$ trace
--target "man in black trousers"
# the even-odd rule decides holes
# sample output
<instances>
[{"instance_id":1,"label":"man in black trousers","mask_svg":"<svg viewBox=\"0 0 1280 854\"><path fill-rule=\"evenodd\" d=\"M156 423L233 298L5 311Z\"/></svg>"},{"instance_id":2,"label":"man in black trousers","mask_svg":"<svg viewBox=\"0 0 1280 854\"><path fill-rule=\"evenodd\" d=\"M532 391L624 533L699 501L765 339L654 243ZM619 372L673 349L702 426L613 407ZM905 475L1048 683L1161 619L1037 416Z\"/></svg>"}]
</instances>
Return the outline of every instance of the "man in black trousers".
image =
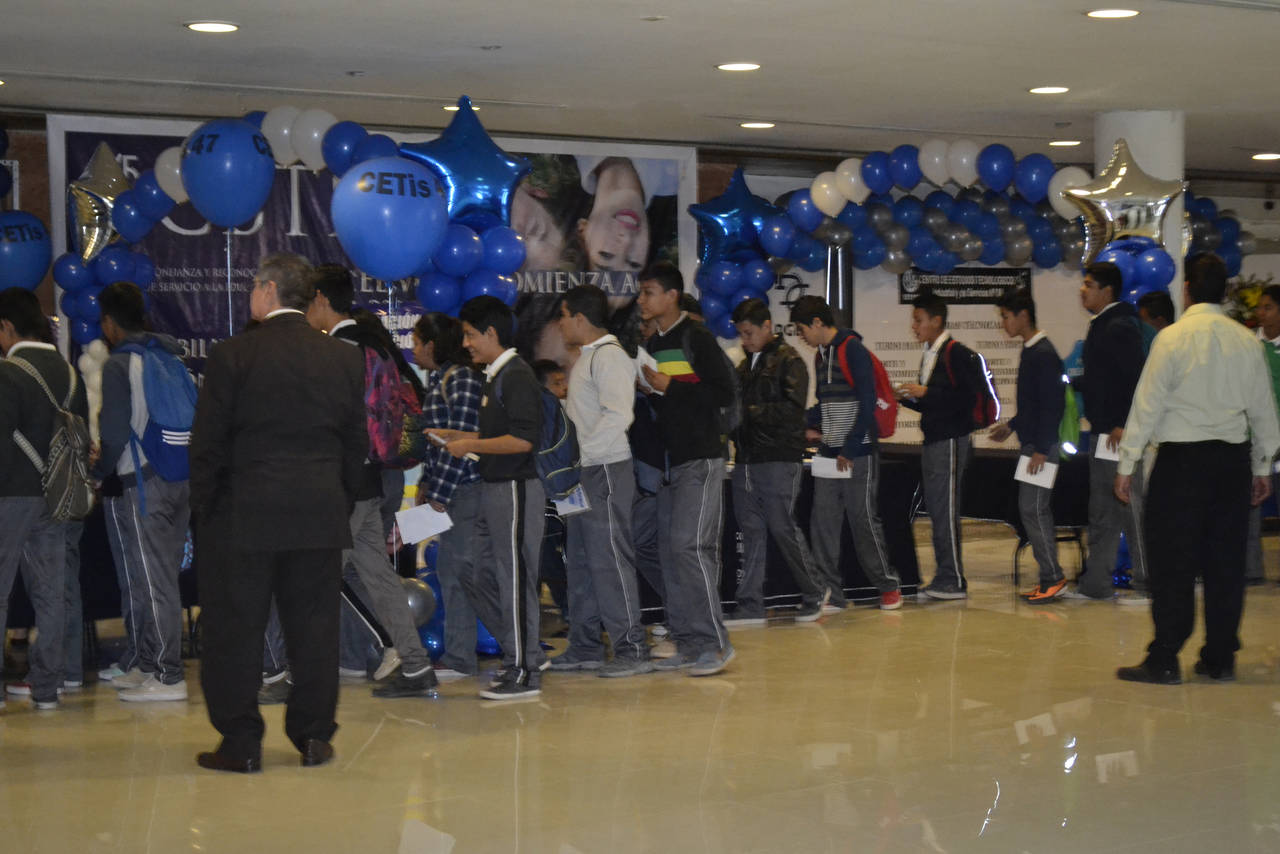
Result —
<instances>
[{"instance_id":1,"label":"man in black trousers","mask_svg":"<svg viewBox=\"0 0 1280 854\"><path fill-rule=\"evenodd\" d=\"M218 749L196 757L203 768L241 772L260 771L263 721L257 707L265 627L273 593L290 654L293 680L285 718L285 732L302 755L303 766L321 765L331 759L338 689L338 624L342 549L352 546L348 521L368 448L364 402L364 365L358 350L310 328L303 314L315 293L313 270L302 257L279 253L263 259L250 296L251 315L260 324L211 350L190 443L191 498L199 545L207 551L199 565L204 643L201 678L211 721L223 737Z\"/></svg>"}]
</instances>

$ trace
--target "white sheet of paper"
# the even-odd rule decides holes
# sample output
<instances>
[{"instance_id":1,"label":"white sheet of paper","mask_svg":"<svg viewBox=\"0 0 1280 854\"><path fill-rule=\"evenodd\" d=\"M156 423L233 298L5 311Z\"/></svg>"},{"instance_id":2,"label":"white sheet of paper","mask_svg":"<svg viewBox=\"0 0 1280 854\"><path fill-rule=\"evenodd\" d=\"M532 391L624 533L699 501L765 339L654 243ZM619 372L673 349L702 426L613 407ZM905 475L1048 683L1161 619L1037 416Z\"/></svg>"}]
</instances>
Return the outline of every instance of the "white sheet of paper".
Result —
<instances>
[{"instance_id":1,"label":"white sheet of paper","mask_svg":"<svg viewBox=\"0 0 1280 854\"><path fill-rule=\"evenodd\" d=\"M811 465L812 477L828 479L852 479L852 469L842 472L838 470L837 459L820 456L814 456Z\"/></svg>"},{"instance_id":2,"label":"white sheet of paper","mask_svg":"<svg viewBox=\"0 0 1280 854\"><path fill-rule=\"evenodd\" d=\"M1046 488L1053 488L1058 468L1058 464L1046 462L1038 474L1033 475L1029 473L1029 468L1031 457L1024 455L1019 458L1015 476L1015 480Z\"/></svg>"},{"instance_id":3,"label":"white sheet of paper","mask_svg":"<svg viewBox=\"0 0 1280 854\"><path fill-rule=\"evenodd\" d=\"M565 498L553 502L559 515L563 518L584 512L590 509L589 501L581 485L579 485Z\"/></svg>"},{"instance_id":4,"label":"white sheet of paper","mask_svg":"<svg viewBox=\"0 0 1280 854\"><path fill-rule=\"evenodd\" d=\"M413 544L426 540L452 528L452 522L447 512L437 511L428 504L422 504L406 510L399 511L395 514L402 542Z\"/></svg>"},{"instance_id":5,"label":"white sheet of paper","mask_svg":"<svg viewBox=\"0 0 1280 854\"><path fill-rule=\"evenodd\" d=\"M635 359L637 377L640 384L643 389L648 392L661 394L652 387L645 378L642 368L646 366L657 373L658 369L656 358L649 353L642 347L638 347Z\"/></svg>"},{"instance_id":6,"label":"white sheet of paper","mask_svg":"<svg viewBox=\"0 0 1280 854\"><path fill-rule=\"evenodd\" d=\"M1094 458L1098 460L1108 461L1119 461L1119 456L1118 449L1113 451L1108 448L1108 437L1104 435L1099 437L1094 454Z\"/></svg>"}]
</instances>

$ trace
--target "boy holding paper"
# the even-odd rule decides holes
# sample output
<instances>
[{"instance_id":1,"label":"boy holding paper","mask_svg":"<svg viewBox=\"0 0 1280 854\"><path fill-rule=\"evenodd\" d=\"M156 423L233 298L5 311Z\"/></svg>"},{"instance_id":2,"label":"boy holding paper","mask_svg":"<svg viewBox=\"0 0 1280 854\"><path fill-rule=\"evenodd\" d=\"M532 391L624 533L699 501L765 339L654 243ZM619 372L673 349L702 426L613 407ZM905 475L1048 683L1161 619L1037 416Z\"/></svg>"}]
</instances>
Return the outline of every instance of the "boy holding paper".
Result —
<instances>
[{"instance_id":1,"label":"boy holding paper","mask_svg":"<svg viewBox=\"0 0 1280 854\"><path fill-rule=\"evenodd\" d=\"M1023 342L1016 382L1016 415L1008 422L1001 422L991 428L990 436L1000 443L1016 432L1025 458L1026 480L1021 472L1025 465L1019 460L1019 509L1024 528L1039 568L1039 585L1021 597L1031 603L1056 600L1066 592L1066 581L1058 559L1051 504L1052 478L1056 473L1059 427L1064 410L1063 364L1045 333L1036 328L1035 304L1028 290L1020 289L1006 292L997 300L1004 332L1011 337L1021 338Z\"/></svg>"},{"instance_id":2,"label":"boy holding paper","mask_svg":"<svg viewBox=\"0 0 1280 854\"><path fill-rule=\"evenodd\" d=\"M840 538L844 517L848 516L858 561L867 577L880 592L880 609L890 610L902 607L898 574L889 563L886 542L878 510L879 447L874 411L876 404L873 368L869 354L854 331L837 328L832 311L823 299L809 295L796 300L790 316L804 342L818 349L815 361L817 405L810 410L806 439L821 442L811 468L816 481L810 529L815 562L828 587L829 607L843 609L846 605L839 562Z\"/></svg>"}]
</instances>

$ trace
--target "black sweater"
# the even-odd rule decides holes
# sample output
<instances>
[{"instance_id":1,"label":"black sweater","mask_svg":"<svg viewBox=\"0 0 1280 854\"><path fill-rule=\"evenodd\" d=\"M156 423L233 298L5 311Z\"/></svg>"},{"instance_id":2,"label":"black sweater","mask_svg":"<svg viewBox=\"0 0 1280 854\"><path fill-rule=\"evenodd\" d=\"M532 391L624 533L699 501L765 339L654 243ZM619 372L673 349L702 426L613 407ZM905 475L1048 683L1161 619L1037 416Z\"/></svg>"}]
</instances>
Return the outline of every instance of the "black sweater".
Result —
<instances>
[{"instance_id":1,"label":"black sweater","mask_svg":"<svg viewBox=\"0 0 1280 854\"><path fill-rule=\"evenodd\" d=\"M1048 338L1041 338L1033 346L1022 348L1016 382L1016 399L1017 413L1009 425L1016 431L1021 446L1032 446L1036 452L1049 455L1058 440L1059 428L1064 410L1063 364Z\"/></svg>"},{"instance_id":2,"label":"black sweater","mask_svg":"<svg viewBox=\"0 0 1280 854\"><path fill-rule=\"evenodd\" d=\"M684 317L665 332L656 334L647 341L646 349L658 362L659 370L672 378L664 394L653 396L660 432L672 466L699 459L723 457L726 439L721 424L719 408L731 405L734 399L736 378L713 335L705 326ZM687 342L689 353L683 352Z\"/></svg>"},{"instance_id":3,"label":"black sweater","mask_svg":"<svg viewBox=\"0 0 1280 854\"><path fill-rule=\"evenodd\" d=\"M47 456L54 427L54 407L36 381L22 369L7 360L0 360L0 497L39 497L44 495L40 474L12 437L13 429L19 429L43 461ZM60 404L65 401L72 374L71 368L57 351L45 348L22 347L10 355L12 360L21 359L30 363L42 377ZM69 409L82 417L88 416L85 389L77 374L76 387Z\"/></svg>"},{"instance_id":4,"label":"black sweater","mask_svg":"<svg viewBox=\"0 0 1280 854\"><path fill-rule=\"evenodd\" d=\"M1077 388L1082 392L1085 414L1093 434L1100 435L1124 426L1145 360L1142 334L1135 309L1129 303L1119 302L1107 308L1092 320L1084 342L1082 354L1083 374L1077 381Z\"/></svg>"},{"instance_id":5,"label":"black sweater","mask_svg":"<svg viewBox=\"0 0 1280 854\"><path fill-rule=\"evenodd\" d=\"M975 352L952 337L942 345L930 377L926 385L927 393L918 400L903 400L901 404L922 414L920 424L925 444L968 436L974 428L973 415L976 393L966 385L966 378L981 370L972 365L978 358Z\"/></svg>"}]
</instances>

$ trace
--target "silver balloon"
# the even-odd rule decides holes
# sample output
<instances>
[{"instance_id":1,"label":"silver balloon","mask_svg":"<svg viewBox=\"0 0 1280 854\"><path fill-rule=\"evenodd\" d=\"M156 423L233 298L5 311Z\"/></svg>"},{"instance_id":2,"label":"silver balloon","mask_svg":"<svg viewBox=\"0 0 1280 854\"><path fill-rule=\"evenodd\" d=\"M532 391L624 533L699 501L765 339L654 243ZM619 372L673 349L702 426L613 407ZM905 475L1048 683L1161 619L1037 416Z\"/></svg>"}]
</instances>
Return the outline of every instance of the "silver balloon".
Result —
<instances>
[{"instance_id":1,"label":"silver balloon","mask_svg":"<svg viewBox=\"0 0 1280 854\"><path fill-rule=\"evenodd\" d=\"M881 264L882 269L894 274L901 274L909 270L912 265L911 259L907 253L900 249L888 249L884 260Z\"/></svg>"},{"instance_id":2,"label":"silver balloon","mask_svg":"<svg viewBox=\"0 0 1280 854\"><path fill-rule=\"evenodd\" d=\"M1006 217L1000 221L1001 235L1006 242L1012 239L1026 234L1026 225L1024 221L1015 217Z\"/></svg>"},{"instance_id":3,"label":"silver balloon","mask_svg":"<svg viewBox=\"0 0 1280 854\"><path fill-rule=\"evenodd\" d=\"M993 214L999 217L1004 217L1009 215L1010 209L1010 202L1006 197L999 195L994 195L989 197L984 198L982 202L982 208L983 212Z\"/></svg>"},{"instance_id":4,"label":"silver balloon","mask_svg":"<svg viewBox=\"0 0 1280 854\"><path fill-rule=\"evenodd\" d=\"M1080 269L1083 265L1083 259L1085 248L1085 242L1082 236L1063 243L1063 254L1062 263L1069 269Z\"/></svg>"},{"instance_id":5,"label":"silver balloon","mask_svg":"<svg viewBox=\"0 0 1280 854\"><path fill-rule=\"evenodd\" d=\"M852 238L852 230L846 225L828 216L813 232L813 236L828 246L846 246Z\"/></svg>"},{"instance_id":6,"label":"silver balloon","mask_svg":"<svg viewBox=\"0 0 1280 854\"><path fill-rule=\"evenodd\" d=\"M953 224L939 235L939 241L945 250L949 252L958 253L963 249L970 236L969 232L963 226L959 225Z\"/></svg>"},{"instance_id":7,"label":"silver balloon","mask_svg":"<svg viewBox=\"0 0 1280 854\"><path fill-rule=\"evenodd\" d=\"M1082 236L1081 226L1078 222L1059 217L1055 217L1054 222L1054 235L1062 242L1066 242Z\"/></svg>"},{"instance_id":8,"label":"silver balloon","mask_svg":"<svg viewBox=\"0 0 1280 854\"><path fill-rule=\"evenodd\" d=\"M964 244L958 253L963 260L968 261L973 261L979 259L983 253L984 247L982 240L976 237L970 236L965 240Z\"/></svg>"},{"instance_id":9,"label":"silver balloon","mask_svg":"<svg viewBox=\"0 0 1280 854\"><path fill-rule=\"evenodd\" d=\"M430 620L436 609L436 600L433 592L427 584L416 578L400 578L401 583L415 626L420 627L426 624Z\"/></svg>"},{"instance_id":10,"label":"silver balloon","mask_svg":"<svg viewBox=\"0 0 1280 854\"><path fill-rule=\"evenodd\" d=\"M1239 219L1238 212L1233 209L1227 208L1219 211L1217 216L1220 218L1224 218Z\"/></svg>"},{"instance_id":11,"label":"silver balloon","mask_svg":"<svg viewBox=\"0 0 1280 854\"><path fill-rule=\"evenodd\" d=\"M90 162L78 180L70 182L67 191L72 248L85 263L92 261L102 249L117 237L111 219L116 198L132 188L109 145L103 142L97 146Z\"/></svg>"},{"instance_id":12,"label":"silver balloon","mask_svg":"<svg viewBox=\"0 0 1280 854\"><path fill-rule=\"evenodd\" d=\"M877 203L872 203L865 206L865 211L867 219L867 223L879 234L883 232L889 225L893 224L893 218L892 211L888 206Z\"/></svg>"},{"instance_id":13,"label":"silver balloon","mask_svg":"<svg viewBox=\"0 0 1280 854\"><path fill-rule=\"evenodd\" d=\"M780 256L769 256L768 263L777 275L782 275L790 271L794 266L794 262L790 259Z\"/></svg>"},{"instance_id":14,"label":"silver balloon","mask_svg":"<svg viewBox=\"0 0 1280 854\"><path fill-rule=\"evenodd\" d=\"M985 195L984 191L976 187L968 187L959 191L956 196L957 201L969 200L979 203L983 201Z\"/></svg>"},{"instance_id":15,"label":"silver balloon","mask_svg":"<svg viewBox=\"0 0 1280 854\"><path fill-rule=\"evenodd\" d=\"M1046 199L1041 201L1034 206L1035 213L1039 216L1047 218L1057 216L1050 202Z\"/></svg>"},{"instance_id":16,"label":"silver balloon","mask_svg":"<svg viewBox=\"0 0 1280 854\"><path fill-rule=\"evenodd\" d=\"M946 215L942 210L935 208L929 208L925 210L923 217L923 224L932 232L937 234L950 224Z\"/></svg>"},{"instance_id":17,"label":"silver balloon","mask_svg":"<svg viewBox=\"0 0 1280 854\"><path fill-rule=\"evenodd\" d=\"M1005 241L1006 254L1005 259L1009 266L1021 266L1031 259L1033 251L1033 241L1029 236L1023 235Z\"/></svg>"},{"instance_id":18,"label":"silver balloon","mask_svg":"<svg viewBox=\"0 0 1280 854\"><path fill-rule=\"evenodd\" d=\"M910 233L907 227L898 223L893 223L890 227L886 228L882 234L882 239L888 250L899 250L905 248L910 238Z\"/></svg>"},{"instance_id":19,"label":"silver balloon","mask_svg":"<svg viewBox=\"0 0 1280 854\"><path fill-rule=\"evenodd\" d=\"M1204 250L1213 250L1219 248L1223 242L1223 237L1221 232L1217 228L1209 227L1198 241L1196 248Z\"/></svg>"},{"instance_id":20,"label":"silver balloon","mask_svg":"<svg viewBox=\"0 0 1280 854\"><path fill-rule=\"evenodd\" d=\"M1253 233L1246 231L1241 231L1237 241L1237 247L1242 255L1247 255L1257 253L1257 237Z\"/></svg>"}]
</instances>

